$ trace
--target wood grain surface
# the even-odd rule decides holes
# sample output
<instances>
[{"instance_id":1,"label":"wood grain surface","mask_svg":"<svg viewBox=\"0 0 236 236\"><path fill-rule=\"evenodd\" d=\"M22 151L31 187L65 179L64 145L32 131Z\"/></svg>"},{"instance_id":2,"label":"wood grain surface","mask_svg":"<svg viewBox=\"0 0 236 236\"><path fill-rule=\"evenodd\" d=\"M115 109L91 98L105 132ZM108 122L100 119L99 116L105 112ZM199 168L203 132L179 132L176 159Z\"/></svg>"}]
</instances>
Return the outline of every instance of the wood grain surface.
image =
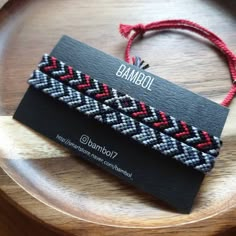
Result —
<instances>
[{"instance_id":1,"label":"wood grain surface","mask_svg":"<svg viewBox=\"0 0 236 236\"><path fill-rule=\"evenodd\" d=\"M61 36L66 34L119 58L123 57L126 40L119 35L118 28L119 23L135 24L173 18L183 18L195 21L213 31L223 38L232 50L236 53L236 4L232 1L203 1L199 0L165 1L115 1L109 0L95 1L58 0L24 1L10 0L0 11L0 141L0 165L2 169L0 173L0 236L27 235L175 235L236 235L236 149L236 101L233 102L222 136L224 144L221 154L214 170L206 177L195 202L192 213L188 216L175 213L151 197L125 184L114 177L83 161L72 153L15 121L11 118L27 87L26 80L37 64L43 53L50 51ZM149 71L217 102L221 101L231 85L227 66L223 56L209 43L195 35L177 31L163 31L165 32L147 34L133 46L132 52L146 60L151 66Z\"/></svg>"},{"instance_id":2,"label":"wood grain surface","mask_svg":"<svg viewBox=\"0 0 236 236\"><path fill-rule=\"evenodd\" d=\"M0 8L6 3L7 3L8 0L0 0Z\"/></svg>"}]
</instances>

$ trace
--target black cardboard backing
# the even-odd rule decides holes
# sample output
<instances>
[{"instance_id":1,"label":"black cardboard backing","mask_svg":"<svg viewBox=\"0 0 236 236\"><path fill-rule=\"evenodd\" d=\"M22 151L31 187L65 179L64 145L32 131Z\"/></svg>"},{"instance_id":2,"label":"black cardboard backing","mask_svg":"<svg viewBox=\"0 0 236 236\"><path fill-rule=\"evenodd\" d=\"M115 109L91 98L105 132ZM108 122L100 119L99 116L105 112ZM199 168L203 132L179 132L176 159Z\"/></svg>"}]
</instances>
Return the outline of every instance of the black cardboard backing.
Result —
<instances>
[{"instance_id":1,"label":"black cardboard backing","mask_svg":"<svg viewBox=\"0 0 236 236\"><path fill-rule=\"evenodd\" d=\"M15 113L14 118L46 136L78 153L80 157L92 162L142 190L149 193L166 202L180 212L189 213L204 176L201 172L195 170L162 155L130 140L106 126L99 123L82 115L76 111L69 108L65 105L30 87L26 93ZM51 54L64 62L102 82L106 83L110 86L122 91L179 119L184 120L193 125L205 130L214 135L219 137L221 133L228 113L228 109L200 96L149 73L144 71L68 37L64 36L59 42L53 50ZM115 76L117 70L121 64L132 68L145 74L155 77L149 91L129 81Z\"/></svg>"}]
</instances>

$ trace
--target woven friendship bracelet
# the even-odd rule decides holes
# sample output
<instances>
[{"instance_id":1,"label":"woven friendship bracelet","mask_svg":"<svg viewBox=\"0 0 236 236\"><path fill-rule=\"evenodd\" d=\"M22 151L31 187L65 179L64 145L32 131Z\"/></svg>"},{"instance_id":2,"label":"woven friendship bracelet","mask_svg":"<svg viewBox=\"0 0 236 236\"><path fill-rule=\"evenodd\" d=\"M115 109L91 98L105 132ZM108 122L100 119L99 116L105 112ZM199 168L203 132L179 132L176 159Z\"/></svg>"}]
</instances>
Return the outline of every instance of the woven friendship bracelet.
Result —
<instances>
[{"instance_id":1,"label":"woven friendship bracelet","mask_svg":"<svg viewBox=\"0 0 236 236\"><path fill-rule=\"evenodd\" d=\"M187 145L179 141L145 125L126 115L94 99L93 99L58 81L37 70L36 70L28 81L30 85L53 98L66 104L70 107L77 110L83 114L109 126L113 129L148 147L157 151L168 157L176 159L184 164L204 173L208 172L213 168L215 160L215 156L201 152L195 148Z\"/></svg>"},{"instance_id":2,"label":"woven friendship bracelet","mask_svg":"<svg viewBox=\"0 0 236 236\"><path fill-rule=\"evenodd\" d=\"M79 71L74 70L71 66L69 66L53 57L45 54L42 59L39 65L39 69L44 73L49 75L49 76L58 80L85 94L135 119L152 128L160 131L180 141L201 151L216 157L219 153L221 142L219 138L212 136L208 133L186 123L186 122L177 120L173 117L168 115L164 112L147 105L143 102L138 101L126 94L121 93L105 84L101 83L87 75Z\"/></svg>"}]
</instances>

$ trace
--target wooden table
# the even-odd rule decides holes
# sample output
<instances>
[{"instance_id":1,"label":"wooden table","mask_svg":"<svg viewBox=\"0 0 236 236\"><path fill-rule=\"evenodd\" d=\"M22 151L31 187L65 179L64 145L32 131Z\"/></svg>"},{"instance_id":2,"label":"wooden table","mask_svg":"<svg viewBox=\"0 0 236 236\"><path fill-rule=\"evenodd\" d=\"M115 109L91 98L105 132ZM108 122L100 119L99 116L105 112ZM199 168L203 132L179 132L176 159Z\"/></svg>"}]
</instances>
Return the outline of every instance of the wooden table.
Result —
<instances>
[{"instance_id":1,"label":"wooden table","mask_svg":"<svg viewBox=\"0 0 236 236\"><path fill-rule=\"evenodd\" d=\"M4 169L0 171L0 236L39 235L193 235L236 235L236 186L235 182L236 172L236 127L235 123L236 113L236 104L234 100L223 134L224 147L214 170L205 180L190 215L182 215L169 211L144 194L140 193L107 174L73 156L73 154L13 121L11 117L15 110L27 87L26 80L44 52L49 52L62 34L67 34L119 58L123 57L126 40L119 35L118 28L119 23L135 24L173 18L183 18L198 22L216 33L223 38L231 49L236 53L236 2L228 0L222 1L218 0L146 1L108 1L44 0L39 1L27 0L10 0L0 11L0 77L0 166ZM221 101L230 86L228 69L223 57L212 45L192 34L180 32L165 31L160 34L147 35L132 48L133 54L140 56L151 64L150 71L217 102ZM81 184L80 173L87 173L85 184ZM33 173L39 174L40 178L33 185L30 179L37 178ZM50 198L50 193L58 193L57 200ZM50 188L42 188L42 183L47 180Z\"/></svg>"}]
</instances>

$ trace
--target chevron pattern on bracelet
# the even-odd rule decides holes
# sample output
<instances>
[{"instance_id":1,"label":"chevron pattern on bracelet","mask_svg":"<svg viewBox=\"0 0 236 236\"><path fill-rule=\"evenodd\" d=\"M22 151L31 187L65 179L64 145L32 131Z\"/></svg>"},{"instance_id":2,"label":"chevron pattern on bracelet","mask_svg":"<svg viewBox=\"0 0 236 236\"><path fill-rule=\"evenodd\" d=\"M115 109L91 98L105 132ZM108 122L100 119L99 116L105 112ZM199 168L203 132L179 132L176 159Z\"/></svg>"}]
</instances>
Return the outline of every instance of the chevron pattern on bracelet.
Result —
<instances>
[{"instance_id":1,"label":"chevron pattern on bracelet","mask_svg":"<svg viewBox=\"0 0 236 236\"><path fill-rule=\"evenodd\" d=\"M164 112L158 110L153 107L147 105L143 102L138 101L126 94L121 93L105 84L101 83L87 75L75 70L71 67L53 57L45 54L42 59L39 65L39 69L44 73L49 75L51 77L56 79L89 96L137 120L152 128L157 129L166 134L188 145L196 148L201 151L214 156L217 157L222 143L219 138L212 136L208 133L186 123L186 122L177 120L173 117L168 115Z\"/></svg>"},{"instance_id":2,"label":"chevron pattern on bracelet","mask_svg":"<svg viewBox=\"0 0 236 236\"><path fill-rule=\"evenodd\" d=\"M208 172L213 168L215 160L215 156L201 152L195 148L187 145L169 136L149 127L142 123L94 99L93 99L58 81L37 70L36 70L28 81L30 85L59 101L65 103L70 107L77 110L81 113L95 119L100 122L105 124L122 134L129 137L137 142L157 151L166 156L176 159L184 164L204 173Z\"/></svg>"}]
</instances>

